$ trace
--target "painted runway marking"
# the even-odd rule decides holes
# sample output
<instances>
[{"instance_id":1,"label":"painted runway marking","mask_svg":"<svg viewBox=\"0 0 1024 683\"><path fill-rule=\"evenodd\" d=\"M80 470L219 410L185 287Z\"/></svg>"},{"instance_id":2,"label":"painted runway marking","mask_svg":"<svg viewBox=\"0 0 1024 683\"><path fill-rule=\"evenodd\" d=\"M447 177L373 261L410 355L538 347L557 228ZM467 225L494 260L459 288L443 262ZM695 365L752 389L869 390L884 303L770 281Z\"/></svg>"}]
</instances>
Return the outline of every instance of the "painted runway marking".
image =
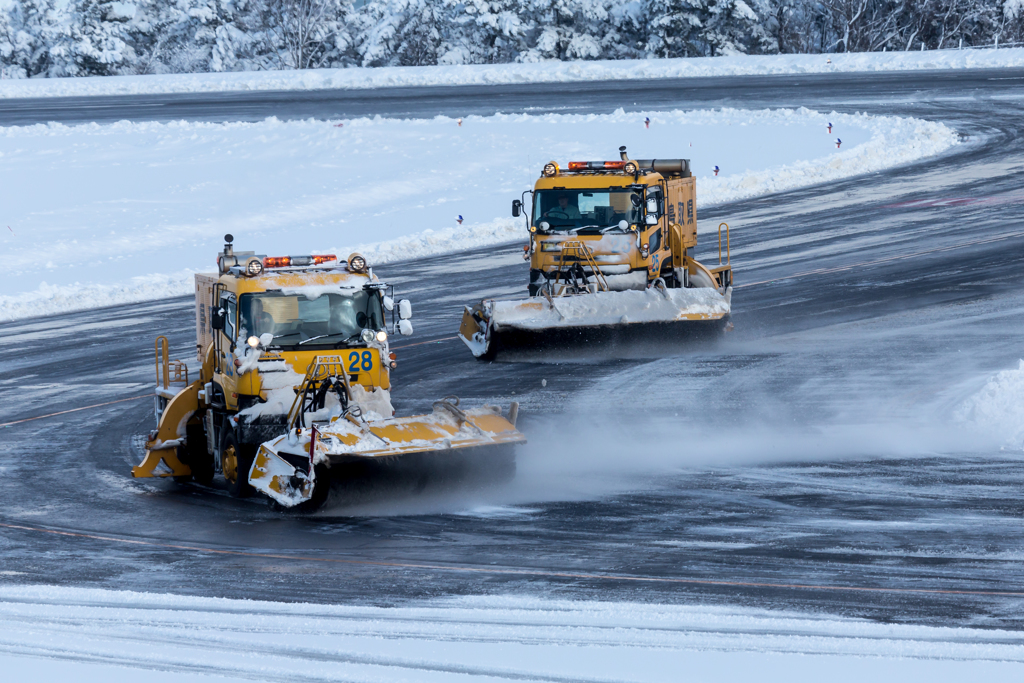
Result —
<instances>
[{"instance_id":1,"label":"painted runway marking","mask_svg":"<svg viewBox=\"0 0 1024 683\"><path fill-rule=\"evenodd\" d=\"M783 589L905 594L946 595L968 595L998 597L1024 597L1024 591L997 591L849 586L700 579L690 579L678 577L658 577L622 574L588 573L533 569L511 569L430 564L332 558L254 552L165 543L80 532L75 532L24 525L0 523L1 528L125 544L222 555L316 562L349 565L496 575L639 582L750 588L776 588Z\"/></svg>"},{"instance_id":2,"label":"painted runway marking","mask_svg":"<svg viewBox=\"0 0 1024 683\"><path fill-rule=\"evenodd\" d=\"M879 259L830 268L825 268L807 271L756 282L734 285L734 289L798 278L811 275L817 275L835 273L855 268L868 266L907 259L923 255L955 250L965 247L996 242L1017 237L1024 237L1024 230L992 237L941 247Z\"/></svg>"},{"instance_id":3,"label":"painted runway marking","mask_svg":"<svg viewBox=\"0 0 1024 683\"><path fill-rule=\"evenodd\" d=\"M884 205L880 208L918 208L941 207L953 207L973 205L993 205L1019 203L1024 203L1024 194L996 197L949 197L945 198L913 200Z\"/></svg>"},{"instance_id":4,"label":"painted runway marking","mask_svg":"<svg viewBox=\"0 0 1024 683\"><path fill-rule=\"evenodd\" d=\"M451 340L458 339L458 336L451 336L417 343L400 346L390 347L394 350L404 349L426 344L439 343L445 341Z\"/></svg>"},{"instance_id":5,"label":"painted runway marking","mask_svg":"<svg viewBox=\"0 0 1024 683\"><path fill-rule=\"evenodd\" d=\"M18 420L5 423L0 423L0 428L22 423L30 421L52 417L74 412L125 402L137 400L154 396L154 394L147 394L145 395L122 399L67 410Z\"/></svg>"}]
</instances>

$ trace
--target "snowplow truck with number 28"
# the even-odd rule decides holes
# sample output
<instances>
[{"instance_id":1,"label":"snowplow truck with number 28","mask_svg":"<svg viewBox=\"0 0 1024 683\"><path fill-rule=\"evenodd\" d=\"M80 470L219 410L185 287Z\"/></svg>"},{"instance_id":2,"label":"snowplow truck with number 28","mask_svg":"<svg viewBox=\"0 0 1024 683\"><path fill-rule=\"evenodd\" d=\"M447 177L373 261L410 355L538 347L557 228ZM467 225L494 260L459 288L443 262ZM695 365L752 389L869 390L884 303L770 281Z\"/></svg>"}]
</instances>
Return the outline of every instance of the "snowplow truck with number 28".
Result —
<instances>
[{"instance_id":1,"label":"snowplow truck with number 28","mask_svg":"<svg viewBox=\"0 0 1024 683\"><path fill-rule=\"evenodd\" d=\"M620 161L569 162L565 170L553 161L546 164L531 193L513 202L513 217L526 213L529 238L523 257L531 263L527 299L505 301L488 298L465 310L459 336L478 359L493 359L500 351L518 348L541 348L556 340L586 341L602 338L601 332L624 330L641 335L652 326L670 329L672 335L726 330L731 307L732 282L727 223L719 226L719 265L707 267L692 256L697 243L696 184L687 159L629 160L625 147L620 147ZM726 228L723 259L722 227Z\"/></svg>"},{"instance_id":2,"label":"snowplow truck with number 28","mask_svg":"<svg viewBox=\"0 0 1024 683\"><path fill-rule=\"evenodd\" d=\"M494 406L463 410L456 396L436 401L432 414L395 418L390 398L391 370L396 367L395 354L390 351L387 316L391 315L391 331L412 334L411 305L407 300L394 302L394 289L376 278L361 255L354 254L344 263L329 255L268 257L234 250L229 234L223 252L218 255L218 273L196 275L196 351L201 365L198 378L191 382L186 363L168 360L167 337L157 337L157 429L149 434L144 461L133 469L134 477L169 477L208 485L221 473L231 494L240 497L259 491L281 506L314 509L326 502L332 468L367 460L403 458L417 453L482 461L507 471L514 466L514 446L526 440L515 427L518 405L513 403L506 414Z\"/></svg>"}]
</instances>

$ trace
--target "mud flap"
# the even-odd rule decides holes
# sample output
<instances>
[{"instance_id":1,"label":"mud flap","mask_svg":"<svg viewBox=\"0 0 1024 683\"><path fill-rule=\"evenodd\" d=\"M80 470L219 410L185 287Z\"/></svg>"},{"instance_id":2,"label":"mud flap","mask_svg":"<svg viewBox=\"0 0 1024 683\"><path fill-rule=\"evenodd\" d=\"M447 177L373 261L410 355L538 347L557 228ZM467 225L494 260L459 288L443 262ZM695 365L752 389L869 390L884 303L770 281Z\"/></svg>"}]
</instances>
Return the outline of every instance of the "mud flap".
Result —
<instances>
[{"instance_id":1,"label":"mud flap","mask_svg":"<svg viewBox=\"0 0 1024 683\"><path fill-rule=\"evenodd\" d=\"M273 452L265 444L260 446L248 476L249 484L255 489L263 493L284 507L294 507L311 499L315 488L315 468L311 468L308 474Z\"/></svg>"}]
</instances>

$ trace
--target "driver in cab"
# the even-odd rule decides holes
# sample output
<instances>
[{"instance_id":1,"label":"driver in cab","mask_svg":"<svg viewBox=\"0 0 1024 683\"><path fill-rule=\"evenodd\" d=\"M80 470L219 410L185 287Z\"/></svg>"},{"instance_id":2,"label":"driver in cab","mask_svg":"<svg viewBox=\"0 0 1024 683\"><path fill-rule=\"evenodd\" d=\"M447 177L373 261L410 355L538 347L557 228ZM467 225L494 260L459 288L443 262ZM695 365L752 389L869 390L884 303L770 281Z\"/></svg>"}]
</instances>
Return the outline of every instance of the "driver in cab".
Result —
<instances>
[{"instance_id":1,"label":"driver in cab","mask_svg":"<svg viewBox=\"0 0 1024 683\"><path fill-rule=\"evenodd\" d=\"M545 212L544 216L554 219L573 220L580 220L582 217L580 212L576 206L569 204L569 198L567 194L563 193L557 197L558 206L552 208Z\"/></svg>"}]
</instances>

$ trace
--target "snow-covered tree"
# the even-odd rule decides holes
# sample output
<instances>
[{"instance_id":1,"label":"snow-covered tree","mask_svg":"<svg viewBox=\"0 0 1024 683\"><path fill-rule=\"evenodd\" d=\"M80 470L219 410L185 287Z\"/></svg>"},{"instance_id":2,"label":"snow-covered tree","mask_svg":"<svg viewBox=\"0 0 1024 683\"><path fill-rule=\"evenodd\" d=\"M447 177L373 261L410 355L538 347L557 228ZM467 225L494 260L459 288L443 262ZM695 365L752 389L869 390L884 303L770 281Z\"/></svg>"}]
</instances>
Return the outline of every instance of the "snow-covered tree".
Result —
<instances>
[{"instance_id":1,"label":"snow-covered tree","mask_svg":"<svg viewBox=\"0 0 1024 683\"><path fill-rule=\"evenodd\" d=\"M43 75L48 76L66 75L57 71L57 65L63 62L59 54L55 56L51 52L63 43L66 37L65 28L61 23L62 15L54 9L54 0L25 0L11 3L4 11L0 11L0 61L6 78L24 78Z\"/></svg>"},{"instance_id":2,"label":"snow-covered tree","mask_svg":"<svg viewBox=\"0 0 1024 683\"><path fill-rule=\"evenodd\" d=\"M500 63L656 57L690 57L740 53L783 53L929 49L989 45L1024 40L1024 0L8 0L0 9L0 63L6 77L21 77L396 65Z\"/></svg>"},{"instance_id":3,"label":"snow-covered tree","mask_svg":"<svg viewBox=\"0 0 1024 683\"><path fill-rule=\"evenodd\" d=\"M72 75L111 75L120 73L134 63L137 54L132 46L131 22L134 17L135 7L115 0L73 0L69 7L70 18L69 69L73 69Z\"/></svg>"}]
</instances>

